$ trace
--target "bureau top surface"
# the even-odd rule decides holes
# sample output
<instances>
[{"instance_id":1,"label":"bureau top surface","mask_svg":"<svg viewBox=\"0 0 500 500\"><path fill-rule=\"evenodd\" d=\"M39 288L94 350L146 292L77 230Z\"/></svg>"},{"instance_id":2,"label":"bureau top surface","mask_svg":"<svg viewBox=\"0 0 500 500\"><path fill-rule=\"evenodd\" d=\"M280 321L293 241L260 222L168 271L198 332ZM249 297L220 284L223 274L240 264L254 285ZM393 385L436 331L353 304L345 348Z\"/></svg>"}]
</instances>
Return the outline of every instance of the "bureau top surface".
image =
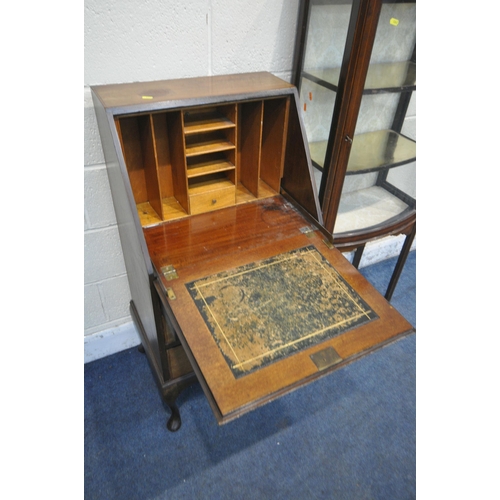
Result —
<instances>
[{"instance_id":1,"label":"bureau top surface","mask_svg":"<svg viewBox=\"0 0 500 500\"><path fill-rule=\"evenodd\" d=\"M141 82L93 86L92 89L105 108L124 108L132 106L146 109L160 107L159 105L175 105L186 100L194 101L198 100L202 101L229 98L244 95L255 95L262 96L267 93L271 95L292 89L292 85L267 72L250 73L201 77L145 82Z\"/></svg>"}]
</instances>

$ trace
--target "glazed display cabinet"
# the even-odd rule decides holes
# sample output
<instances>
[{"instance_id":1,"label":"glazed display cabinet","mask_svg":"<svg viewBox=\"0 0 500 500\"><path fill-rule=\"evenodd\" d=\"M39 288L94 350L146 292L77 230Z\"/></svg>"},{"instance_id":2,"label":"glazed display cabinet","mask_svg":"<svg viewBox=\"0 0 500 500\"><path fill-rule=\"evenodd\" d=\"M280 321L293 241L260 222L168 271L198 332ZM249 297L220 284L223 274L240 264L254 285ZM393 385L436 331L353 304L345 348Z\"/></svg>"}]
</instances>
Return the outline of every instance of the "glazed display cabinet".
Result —
<instances>
[{"instance_id":1,"label":"glazed display cabinet","mask_svg":"<svg viewBox=\"0 0 500 500\"><path fill-rule=\"evenodd\" d=\"M385 235L404 233L413 238L416 218L416 116L415 105L416 83L416 2L384 0L306 0L301 3L295 58L295 82L300 94L300 108L319 191L319 198L326 228L333 233L335 245L340 248L362 247L366 242Z\"/></svg>"},{"instance_id":2,"label":"glazed display cabinet","mask_svg":"<svg viewBox=\"0 0 500 500\"><path fill-rule=\"evenodd\" d=\"M181 390L196 381L200 384L219 424L225 423L304 385L310 383L411 332L413 328L332 245L332 235L325 229L299 106L299 96L294 86L266 72L92 87L92 92L132 298L130 308L146 355L163 398L171 410L166 427L175 432L182 423L176 400Z\"/></svg>"}]
</instances>

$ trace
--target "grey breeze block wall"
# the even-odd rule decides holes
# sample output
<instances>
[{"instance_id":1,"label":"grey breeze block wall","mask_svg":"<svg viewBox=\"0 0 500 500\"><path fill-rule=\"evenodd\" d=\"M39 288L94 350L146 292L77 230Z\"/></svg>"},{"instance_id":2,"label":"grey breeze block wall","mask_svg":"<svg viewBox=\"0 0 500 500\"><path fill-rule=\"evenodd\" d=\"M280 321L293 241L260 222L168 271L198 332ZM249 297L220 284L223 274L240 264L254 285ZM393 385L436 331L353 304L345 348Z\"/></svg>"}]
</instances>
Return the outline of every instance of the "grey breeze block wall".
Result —
<instances>
[{"instance_id":1,"label":"grey breeze block wall","mask_svg":"<svg viewBox=\"0 0 500 500\"><path fill-rule=\"evenodd\" d=\"M169 0L85 0L84 23L84 220L84 328L85 362L90 361L139 344L139 339L129 312L130 295L106 170L89 87L94 85L262 71L268 71L287 81L291 79L299 0L192 0L188 3ZM389 237L367 245L361 265L365 266L398 254L403 237ZM408 121L411 137L415 136L416 110L413 100L412 115Z\"/></svg>"},{"instance_id":2,"label":"grey breeze block wall","mask_svg":"<svg viewBox=\"0 0 500 500\"><path fill-rule=\"evenodd\" d=\"M84 327L85 361L89 361L138 344L139 340L129 312L130 295L106 170L89 87L93 85L262 71L268 71L290 82L299 0L192 0L188 3L169 0L85 0L84 20L84 270L85 303Z\"/></svg>"}]
</instances>

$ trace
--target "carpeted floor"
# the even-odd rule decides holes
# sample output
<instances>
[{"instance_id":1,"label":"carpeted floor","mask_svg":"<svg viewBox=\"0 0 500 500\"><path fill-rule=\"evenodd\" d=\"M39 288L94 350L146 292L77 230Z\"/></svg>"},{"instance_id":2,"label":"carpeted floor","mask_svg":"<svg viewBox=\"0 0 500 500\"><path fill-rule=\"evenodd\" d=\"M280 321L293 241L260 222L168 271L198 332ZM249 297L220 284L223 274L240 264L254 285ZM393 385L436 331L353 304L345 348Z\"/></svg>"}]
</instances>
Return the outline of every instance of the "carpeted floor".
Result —
<instances>
[{"instance_id":1,"label":"carpeted floor","mask_svg":"<svg viewBox=\"0 0 500 500\"><path fill-rule=\"evenodd\" d=\"M416 498L415 406L416 337L411 335L328 376L279 399L224 426L218 426L207 401L197 384L183 392L179 399L183 427L176 433L171 433L164 427L169 413L163 404L145 357L134 348L85 365L85 499L274 499L369 499L400 500ZM391 303L416 327L416 251L410 253ZM384 294L396 258L360 270Z\"/></svg>"}]
</instances>

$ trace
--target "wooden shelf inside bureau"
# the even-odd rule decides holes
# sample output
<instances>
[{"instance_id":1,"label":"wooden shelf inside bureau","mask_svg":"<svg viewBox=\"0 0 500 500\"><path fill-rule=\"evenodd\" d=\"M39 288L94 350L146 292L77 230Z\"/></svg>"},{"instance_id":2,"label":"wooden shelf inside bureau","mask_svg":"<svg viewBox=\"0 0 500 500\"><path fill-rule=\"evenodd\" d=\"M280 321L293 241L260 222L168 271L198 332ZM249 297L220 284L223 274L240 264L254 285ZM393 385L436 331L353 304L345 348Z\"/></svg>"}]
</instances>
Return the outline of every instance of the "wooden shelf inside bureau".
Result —
<instances>
[{"instance_id":1,"label":"wooden shelf inside bureau","mask_svg":"<svg viewBox=\"0 0 500 500\"><path fill-rule=\"evenodd\" d=\"M187 170L187 177L192 178L209 174L221 172L234 170L236 168L233 163L224 158L219 158L211 159L211 158L199 162L190 164L188 161Z\"/></svg>"},{"instance_id":2,"label":"wooden shelf inside bureau","mask_svg":"<svg viewBox=\"0 0 500 500\"><path fill-rule=\"evenodd\" d=\"M236 124L230 119L216 111L210 110L192 114L184 114L184 134L189 135L204 132L208 132L216 130L235 128Z\"/></svg>"},{"instance_id":3,"label":"wooden shelf inside bureau","mask_svg":"<svg viewBox=\"0 0 500 500\"><path fill-rule=\"evenodd\" d=\"M200 142L191 143L186 145L186 157L190 157L194 156L203 155L211 153L215 153L223 151L234 150L235 145L231 142L222 138L211 138L211 139Z\"/></svg>"},{"instance_id":4,"label":"wooden shelf inside bureau","mask_svg":"<svg viewBox=\"0 0 500 500\"><path fill-rule=\"evenodd\" d=\"M146 114L120 116L115 119L141 226L146 227L167 221L279 194L283 172L289 102L289 97L279 97L206 106L157 111Z\"/></svg>"}]
</instances>

